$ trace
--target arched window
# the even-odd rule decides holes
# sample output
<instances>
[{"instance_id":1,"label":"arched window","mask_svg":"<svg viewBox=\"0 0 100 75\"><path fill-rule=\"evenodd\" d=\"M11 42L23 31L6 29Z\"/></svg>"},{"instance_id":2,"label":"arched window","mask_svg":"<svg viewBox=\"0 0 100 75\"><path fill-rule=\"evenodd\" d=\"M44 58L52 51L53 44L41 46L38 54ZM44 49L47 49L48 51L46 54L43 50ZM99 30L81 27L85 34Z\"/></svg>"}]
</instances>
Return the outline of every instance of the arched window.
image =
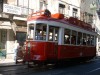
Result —
<instances>
[{"instance_id":1,"label":"arched window","mask_svg":"<svg viewBox=\"0 0 100 75\"><path fill-rule=\"evenodd\" d=\"M59 13L65 14L65 5L63 4L59 4Z\"/></svg>"}]
</instances>

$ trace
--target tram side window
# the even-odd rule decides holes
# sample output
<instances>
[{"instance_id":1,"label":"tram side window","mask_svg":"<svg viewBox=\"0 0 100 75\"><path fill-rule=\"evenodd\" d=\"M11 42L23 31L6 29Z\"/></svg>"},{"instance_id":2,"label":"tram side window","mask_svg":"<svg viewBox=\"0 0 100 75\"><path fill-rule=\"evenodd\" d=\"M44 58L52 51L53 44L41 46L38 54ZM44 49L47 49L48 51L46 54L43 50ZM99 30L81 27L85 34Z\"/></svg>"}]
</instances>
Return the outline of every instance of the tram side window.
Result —
<instances>
[{"instance_id":1,"label":"tram side window","mask_svg":"<svg viewBox=\"0 0 100 75\"><path fill-rule=\"evenodd\" d=\"M49 41L58 41L58 28L56 27L50 26L49 29Z\"/></svg>"},{"instance_id":2,"label":"tram side window","mask_svg":"<svg viewBox=\"0 0 100 75\"><path fill-rule=\"evenodd\" d=\"M64 44L70 44L70 30L69 29L65 29L64 32Z\"/></svg>"},{"instance_id":3,"label":"tram side window","mask_svg":"<svg viewBox=\"0 0 100 75\"><path fill-rule=\"evenodd\" d=\"M58 36L59 31L58 28L55 28L55 36L54 34L55 38L55 41L58 41L58 38L59 34Z\"/></svg>"},{"instance_id":4,"label":"tram side window","mask_svg":"<svg viewBox=\"0 0 100 75\"><path fill-rule=\"evenodd\" d=\"M29 33L28 38L29 39L33 39L34 29L34 24L30 24L29 27L28 35Z\"/></svg>"},{"instance_id":5,"label":"tram side window","mask_svg":"<svg viewBox=\"0 0 100 75\"><path fill-rule=\"evenodd\" d=\"M47 25L46 24L38 23L37 25L36 23L36 27L35 38L37 40L46 40L46 35L47 31L46 33Z\"/></svg>"},{"instance_id":6,"label":"tram side window","mask_svg":"<svg viewBox=\"0 0 100 75\"><path fill-rule=\"evenodd\" d=\"M71 44L76 45L76 41L77 33L76 31L72 30L71 40Z\"/></svg>"},{"instance_id":7,"label":"tram side window","mask_svg":"<svg viewBox=\"0 0 100 75\"><path fill-rule=\"evenodd\" d=\"M91 45L90 35L88 33L86 37L87 37L87 45Z\"/></svg>"},{"instance_id":8,"label":"tram side window","mask_svg":"<svg viewBox=\"0 0 100 75\"><path fill-rule=\"evenodd\" d=\"M83 45L86 45L87 44L87 40L86 35L87 34L83 33Z\"/></svg>"},{"instance_id":9,"label":"tram side window","mask_svg":"<svg viewBox=\"0 0 100 75\"><path fill-rule=\"evenodd\" d=\"M77 45L82 45L83 41L82 40L82 33L80 32L78 32L77 43Z\"/></svg>"},{"instance_id":10,"label":"tram side window","mask_svg":"<svg viewBox=\"0 0 100 75\"><path fill-rule=\"evenodd\" d=\"M92 46L94 46L94 36L91 35L90 40Z\"/></svg>"}]
</instances>

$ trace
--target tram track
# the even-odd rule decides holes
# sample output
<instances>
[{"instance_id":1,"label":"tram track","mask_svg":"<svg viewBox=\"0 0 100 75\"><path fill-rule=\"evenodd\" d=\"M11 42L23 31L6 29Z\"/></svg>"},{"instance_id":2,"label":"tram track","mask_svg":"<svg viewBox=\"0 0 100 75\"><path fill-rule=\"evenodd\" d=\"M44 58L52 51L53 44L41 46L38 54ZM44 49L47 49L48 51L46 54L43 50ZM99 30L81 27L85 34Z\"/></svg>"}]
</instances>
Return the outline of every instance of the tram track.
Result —
<instances>
[{"instance_id":1,"label":"tram track","mask_svg":"<svg viewBox=\"0 0 100 75\"><path fill-rule=\"evenodd\" d=\"M0 74L3 75L29 75L33 73L47 71L53 69L59 68L63 68L61 69L68 67L76 66L82 64L84 64L97 60L95 59L84 63L79 63L75 64L74 62L74 64L70 63L68 63L65 65L57 65L57 67L51 64L43 66L41 66L41 67L36 65L32 65L31 67L26 66L28 65L18 66L7 67L5 68L6 69L2 68L3 69L5 70L1 70L1 68L0 69Z\"/></svg>"},{"instance_id":2,"label":"tram track","mask_svg":"<svg viewBox=\"0 0 100 75\"><path fill-rule=\"evenodd\" d=\"M51 68L47 66L38 67L40 66L33 66L30 68L29 69L26 65L25 67L13 68L15 67L11 68L12 67L9 68L8 66L8 69L5 69L1 71L0 69L0 74L3 75L26 75L36 72L46 71L53 68L52 66Z\"/></svg>"}]
</instances>

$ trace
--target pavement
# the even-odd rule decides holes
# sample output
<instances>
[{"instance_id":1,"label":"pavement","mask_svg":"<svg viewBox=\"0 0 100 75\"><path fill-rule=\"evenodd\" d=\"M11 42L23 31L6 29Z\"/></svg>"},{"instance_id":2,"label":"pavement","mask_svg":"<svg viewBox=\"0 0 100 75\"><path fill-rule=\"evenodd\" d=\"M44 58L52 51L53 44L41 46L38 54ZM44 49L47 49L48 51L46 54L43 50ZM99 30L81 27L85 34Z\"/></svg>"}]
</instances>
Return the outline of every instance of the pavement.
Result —
<instances>
[{"instance_id":1,"label":"pavement","mask_svg":"<svg viewBox=\"0 0 100 75\"><path fill-rule=\"evenodd\" d=\"M11 66L24 65L22 63L18 63L17 65L13 59L0 59L0 67L4 67Z\"/></svg>"}]
</instances>

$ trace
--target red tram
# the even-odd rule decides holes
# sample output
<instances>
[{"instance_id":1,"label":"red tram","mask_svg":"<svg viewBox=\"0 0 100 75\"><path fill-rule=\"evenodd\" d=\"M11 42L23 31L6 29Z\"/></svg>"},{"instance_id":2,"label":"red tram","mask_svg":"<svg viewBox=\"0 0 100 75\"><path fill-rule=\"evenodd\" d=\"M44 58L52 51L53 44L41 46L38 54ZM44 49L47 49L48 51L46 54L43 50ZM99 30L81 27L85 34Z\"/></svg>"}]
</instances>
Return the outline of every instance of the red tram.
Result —
<instances>
[{"instance_id":1,"label":"red tram","mask_svg":"<svg viewBox=\"0 0 100 75\"><path fill-rule=\"evenodd\" d=\"M63 61L72 60L77 59L82 60L86 59L85 60L91 59L96 56L96 38L97 34L95 33L94 29L92 29L91 25L88 24L84 22L72 17L68 18L64 18L63 14L55 13L57 14L53 14L47 13L46 15L44 11L40 11L42 12L33 13L28 17L27 24L27 34L28 36L25 44L25 52L26 50L24 57L24 61L33 62L36 64L38 63L38 64L43 62L44 63L49 63Z\"/></svg>"}]
</instances>

